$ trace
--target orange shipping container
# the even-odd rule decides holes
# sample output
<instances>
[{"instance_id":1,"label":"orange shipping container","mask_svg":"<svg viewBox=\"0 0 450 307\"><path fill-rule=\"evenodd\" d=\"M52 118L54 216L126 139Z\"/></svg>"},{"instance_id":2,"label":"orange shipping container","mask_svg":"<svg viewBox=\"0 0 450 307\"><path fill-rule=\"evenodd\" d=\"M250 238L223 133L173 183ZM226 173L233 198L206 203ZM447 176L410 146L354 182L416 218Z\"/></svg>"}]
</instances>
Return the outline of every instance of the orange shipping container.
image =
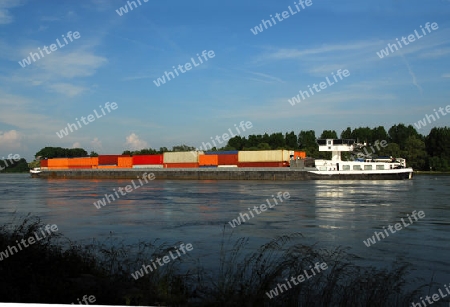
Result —
<instances>
[{"instance_id":1,"label":"orange shipping container","mask_svg":"<svg viewBox=\"0 0 450 307\"><path fill-rule=\"evenodd\" d=\"M92 159L89 157L80 157L78 158L72 158L68 159L68 165L69 167L74 166L92 166Z\"/></svg>"},{"instance_id":2,"label":"orange shipping container","mask_svg":"<svg viewBox=\"0 0 450 307\"><path fill-rule=\"evenodd\" d=\"M165 163L164 166L164 168L198 168L199 166L199 164L197 163Z\"/></svg>"},{"instance_id":3,"label":"orange shipping container","mask_svg":"<svg viewBox=\"0 0 450 307\"><path fill-rule=\"evenodd\" d=\"M100 169L114 169L118 168L117 166L113 165L98 165L97 168Z\"/></svg>"},{"instance_id":4,"label":"orange shipping container","mask_svg":"<svg viewBox=\"0 0 450 307\"><path fill-rule=\"evenodd\" d=\"M199 165L202 166L217 166L218 164L218 155L199 155Z\"/></svg>"},{"instance_id":5,"label":"orange shipping container","mask_svg":"<svg viewBox=\"0 0 450 307\"><path fill-rule=\"evenodd\" d=\"M68 159L66 158L54 158L52 159L48 159L48 166L49 168L54 167L68 167Z\"/></svg>"},{"instance_id":6,"label":"orange shipping container","mask_svg":"<svg viewBox=\"0 0 450 307\"><path fill-rule=\"evenodd\" d=\"M302 151L295 151L294 154L294 159L297 159L298 156L300 159L305 159L306 157L306 152Z\"/></svg>"},{"instance_id":7,"label":"orange shipping container","mask_svg":"<svg viewBox=\"0 0 450 307\"><path fill-rule=\"evenodd\" d=\"M98 167L99 162L99 158L97 157L91 157L91 163L92 163L91 165L96 167L97 165Z\"/></svg>"},{"instance_id":8,"label":"orange shipping container","mask_svg":"<svg viewBox=\"0 0 450 307\"><path fill-rule=\"evenodd\" d=\"M126 156L128 157L118 157L118 167L121 168L132 168L133 162L131 161L133 161L131 156Z\"/></svg>"}]
</instances>

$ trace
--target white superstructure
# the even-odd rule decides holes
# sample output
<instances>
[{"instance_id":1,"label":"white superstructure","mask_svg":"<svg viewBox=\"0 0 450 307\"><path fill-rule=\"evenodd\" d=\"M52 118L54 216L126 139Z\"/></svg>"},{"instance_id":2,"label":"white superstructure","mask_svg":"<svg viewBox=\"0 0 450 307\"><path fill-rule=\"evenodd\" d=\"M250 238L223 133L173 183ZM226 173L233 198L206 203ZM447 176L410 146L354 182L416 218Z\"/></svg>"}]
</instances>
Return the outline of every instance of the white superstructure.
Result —
<instances>
[{"instance_id":1,"label":"white superstructure","mask_svg":"<svg viewBox=\"0 0 450 307\"><path fill-rule=\"evenodd\" d=\"M318 171L311 171L316 174L339 175L364 174L364 175L377 174L398 174L405 173L409 174L408 178L412 179L413 168L406 168L406 160L402 158L380 158L366 159L362 161L342 161L341 156L341 152L352 152L356 147L354 140L340 139L321 139L316 142L319 144L319 151L326 152L331 152L332 156L331 160L315 159L315 166Z\"/></svg>"}]
</instances>

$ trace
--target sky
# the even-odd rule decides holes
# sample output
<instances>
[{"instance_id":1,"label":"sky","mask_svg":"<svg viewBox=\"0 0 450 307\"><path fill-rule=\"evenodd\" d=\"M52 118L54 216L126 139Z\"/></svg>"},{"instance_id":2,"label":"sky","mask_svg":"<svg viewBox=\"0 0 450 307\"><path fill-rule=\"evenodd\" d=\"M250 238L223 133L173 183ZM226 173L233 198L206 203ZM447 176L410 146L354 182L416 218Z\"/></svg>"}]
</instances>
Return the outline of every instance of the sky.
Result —
<instances>
[{"instance_id":1,"label":"sky","mask_svg":"<svg viewBox=\"0 0 450 307\"><path fill-rule=\"evenodd\" d=\"M387 129L398 123L413 124L439 108L450 104L450 0L418 0L343 1L311 0L302 4L289 0L205 1L105 0L59 1L0 0L0 158L11 153L32 160L36 152L45 146L79 147L102 154L119 154L126 150L167 147L184 144L196 147L218 135L222 135L230 129L237 135L236 127L243 121L252 123L252 128L240 132L241 136L266 133L315 130L318 137L323 130L336 130L338 134L347 127L383 126ZM450 126L450 116L441 115L417 130L426 136L433 127ZM310 94L292 105L289 100L310 88ZM393 47L404 36L408 45ZM77 127L67 131L67 135L60 134L70 123ZM392 43L389 55L378 55ZM116 104L116 109L106 108L107 102ZM31 52L37 54L26 63ZM156 82L165 76L165 83Z\"/></svg>"}]
</instances>

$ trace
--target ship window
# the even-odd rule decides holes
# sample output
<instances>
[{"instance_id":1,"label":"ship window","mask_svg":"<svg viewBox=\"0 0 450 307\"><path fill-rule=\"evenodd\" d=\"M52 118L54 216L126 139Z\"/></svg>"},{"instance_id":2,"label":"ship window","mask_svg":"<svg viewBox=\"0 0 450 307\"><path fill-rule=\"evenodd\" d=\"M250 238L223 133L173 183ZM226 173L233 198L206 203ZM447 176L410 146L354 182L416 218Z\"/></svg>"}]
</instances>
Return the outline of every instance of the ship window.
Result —
<instances>
[{"instance_id":1,"label":"ship window","mask_svg":"<svg viewBox=\"0 0 450 307\"><path fill-rule=\"evenodd\" d=\"M372 165L364 165L364 170L372 170Z\"/></svg>"},{"instance_id":2,"label":"ship window","mask_svg":"<svg viewBox=\"0 0 450 307\"><path fill-rule=\"evenodd\" d=\"M362 170L361 165L353 165L353 170Z\"/></svg>"},{"instance_id":3,"label":"ship window","mask_svg":"<svg viewBox=\"0 0 450 307\"><path fill-rule=\"evenodd\" d=\"M343 165L343 169L344 171L349 170L350 170L350 165Z\"/></svg>"},{"instance_id":4,"label":"ship window","mask_svg":"<svg viewBox=\"0 0 450 307\"><path fill-rule=\"evenodd\" d=\"M379 170L384 170L384 168L385 170L384 165L376 165L376 169Z\"/></svg>"}]
</instances>

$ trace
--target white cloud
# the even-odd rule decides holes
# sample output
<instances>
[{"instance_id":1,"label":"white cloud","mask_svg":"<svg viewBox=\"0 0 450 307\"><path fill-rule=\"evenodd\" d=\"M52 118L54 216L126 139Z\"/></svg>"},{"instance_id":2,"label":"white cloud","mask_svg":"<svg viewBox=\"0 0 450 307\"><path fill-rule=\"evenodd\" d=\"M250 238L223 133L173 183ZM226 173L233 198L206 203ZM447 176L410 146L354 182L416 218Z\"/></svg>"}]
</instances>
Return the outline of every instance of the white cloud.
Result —
<instances>
[{"instance_id":1,"label":"white cloud","mask_svg":"<svg viewBox=\"0 0 450 307\"><path fill-rule=\"evenodd\" d=\"M12 23L14 19L10 12L10 9L18 6L22 5L22 1L18 0L1 0L0 3L0 24L7 24Z\"/></svg>"},{"instance_id":2,"label":"white cloud","mask_svg":"<svg viewBox=\"0 0 450 307\"><path fill-rule=\"evenodd\" d=\"M322 55L339 52L348 52L354 50L366 50L369 48L375 48L380 43L375 41L366 41L364 42L357 42L345 44L327 45L315 48L307 49L299 50L301 49L279 49L274 52L264 55L263 58L275 59L279 60L292 59L299 59L310 56L315 55Z\"/></svg>"},{"instance_id":3,"label":"white cloud","mask_svg":"<svg viewBox=\"0 0 450 307\"><path fill-rule=\"evenodd\" d=\"M0 144L2 145L2 149L6 148L9 149L17 149L21 148L21 142L20 142L22 138L21 134L17 131L15 130L11 130L9 131L0 131Z\"/></svg>"},{"instance_id":4,"label":"white cloud","mask_svg":"<svg viewBox=\"0 0 450 307\"><path fill-rule=\"evenodd\" d=\"M90 142L92 148L94 149L92 150L101 151L103 149L102 142L96 137Z\"/></svg>"},{"instance_id":5,"label":"white cloud","mask_svg":"<svg viewBox=\"0 0 450 307\"><path fill-rule=\"evenodd\" d=\"M130 150L140 150L146 148L148 148L148 145L146 141L140 140L138 136L134 133L133 133L126 137L126 144L125 142L126 148L128 148Z\"/></svg>"},{"instance_id":6,"label":"white cloud","mask_svg":"<svg viewBox=\"0 0 450 307\"><path fill-rule=\"evenodd\" d=\"M270 75L258 72L248 71L244 71L246 72L262 78L263 79L248 78L251 80L267 83L273 83L275 82L281 83L285 82L281 79L277 77Z\"/></svg>"},{"instance_id":7,"label":"white cloud","mask_svg":"<svg viewBox=\"0 0 450 307\"><path fill-rule=\"evenodd\" d=\"M97 56L92 53L84 51L74 51L69 53L65 52L57 52L61 50L57 50L34 63L45 71L54 76L58 76L66 78L83 77L90 76L94 74L98 68L107 62L107 59L103 57ZM62 48L69 48L72 46L68 45ZM78 42L75 41L70 44L75 44Z\"/></svg>"},{"instance_id":8,"label":"white cloud","mask_svg":"<svg viewBox=\"0 0 450 307\"><path fill-rule=\"evenodd\" d=\"M76 86L66 83L55 83L57 84L52 84L48 86L51 91L66 95L70 97L73 97L85 91L87 89L85 88Z\"/></svg>"},{"instance_id":9,"label":"white cloud","mask_svg":"<svg viewBox=\"0 0 450 307\"><path fill-rule=\"evenodd\" d=\"M79 142L75 142L72 146L72 148L82 148L81 144Z\"/></svg>"},{"instance_id":10,"label":"white cloud","mask_svg":"<svg viewBox=\"0 0 450 307\"><path fill-rule=\"evenodd\" d=\"M412 83L416 86L422 96L423 93L423 90L419 83L417 81L416 75L414 73L409 63L406 58L402 55L402 59L403 59L408 69L408 71L412 78Z\"/></svg>"}]
</instances>

